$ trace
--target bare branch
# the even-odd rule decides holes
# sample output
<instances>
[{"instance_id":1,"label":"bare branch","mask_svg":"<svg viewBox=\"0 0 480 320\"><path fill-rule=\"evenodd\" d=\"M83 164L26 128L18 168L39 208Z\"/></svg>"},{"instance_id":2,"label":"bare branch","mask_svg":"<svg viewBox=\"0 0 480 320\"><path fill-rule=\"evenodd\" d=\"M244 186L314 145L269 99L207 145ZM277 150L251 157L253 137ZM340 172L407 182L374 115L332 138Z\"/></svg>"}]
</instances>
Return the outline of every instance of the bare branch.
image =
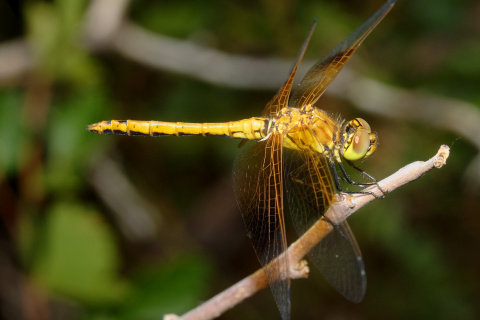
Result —
<instances>
[{"instance_id":1,"label":"bare branch","mask_svg":"<svg viewBox=\"0 0 480 320\"><path fill-rule=\"evenodd\" d=\"M119 27L124 19L124 15L130 0L95 0L90 2L90 5L87 12L83 27L83 35L88 47L92 49L107 49L111 40L119 29Z\"/></svg>"},{"instance_id":2,"label":"bare branch","mask_svg":"<svg viewBox=\"0 0 480 320\"><path fill-rule=\"evenodd\" d=\"M187 75L203 81L223 86L253 90L277 90L285 78L291 65L292 60L276 59L258 59L230 54L196 44L190 41L176 39L152 33L132 23L121 20L128 1L123 0L116 10L108 12L109 18L102 21L101 17L106 14L105 5L109 0L97 0L92 3L84 25L85 37L91 49L98 49L98 41L108 41L111 49L128 58L157 69ZM347 99L354 105L361 109L384 116L413 120L417 120L450 130L467 139L480 150L480 113L475 105L459 100L407 90L384 84L369 78L361 76L348 68L344 68L326 93L343 99ZM19 40L0 45L0 83L24 75L35 66L35 61L25 41ZM472 164L470 168L470 177L480 177L480 167ZM303 73L315 62L306 60L302 64L298 74Z\"/></svg>"},{"instance_id":3,"label":"bare branch","mask_svg":"<svg viewBox=\"0 0 480 320\"><path fill-rule=\"evenodd\" d=\"M277 90L285 78L293 61L278 59L258 59L229 54L185 40L180 40L151 33L131 23L124 23L112 45L118 53L135 61L159 69L182 74L213 84L229 87L253 90ZM342 71L326 92L326 94L347 100L358 108L368 112L397 119L404 119L418 121L449 130L470 141L480 151L480 112L476 106L465 101L394 87L360 75L346 67ZM477 160L471 163L465 174L466 183L473 189L480 187L480 153ZM304 73L316 61L304 60L301 65L298 74Z\"/></svg>"},{"instance_id":4,"label":"bare branch","mask_svg":"<svg viewBox=\"0 0 480 320\"><path fill-rule=\"evenodd\" d=\"M329 93L347 100L362 110L388 117L397 119L418 120L454 132L467 139L480 150L480 113L475 106L467 102L404 89L385 84L369 78L361 76L349 69L342 71L337 80L329 88Z\"/></svg>"},{"instance_id":5,"label":"bare branch","mask_svg":"<svg viewBox=\"0 0 480 320\"><path fill-rule=\"evenodd\" d=\"M125 23L118 33L113 45L118 53L136 61L159 69L187 75L203 81L223 86L255 90L277 90L285 78L292 62L288 60L276 59L258 59L229 54L210 48L203 47L190 41L176 39L151 33L131 23ZM475 106L464 101L407 90L385 84L359 75L346 66L328 89L327 93L340 98L349 100L355 106L366 111L394 118L413 119L453 131L468 139L480 150L480 113ZM304 72L316 61L306 60L302 63L299 75Z\"/></svg>"},{"instance_id":6,"label":"bare branch","mask_svg":"<svg viewBox=\"0 0 480 320\"><path fill-rule=\"evenodd\" d=\"M112 160L106 157L99 161L95 159L89 178L89 182L106 205L110 207L115 221L125 236L132 242L141 242L151 240L156 236L161 216L158 211L152 204L145 200L139 192L131 184L129 180L124 174L121 167Z\"/></svg>"},{"instance_id":7,"label":"bare branch","mask_svg":"<svg viewBox=\"0 0 480 320\"><path fill-rule=\"evenodd\" d=\"M329 92L341 98L347 99L350 103L367 112L396 119L404 119L417 121L448 130L459 135L459 138L466 139L480 151L480 113L478 108L474 105L464 101L404 89L381 83L373 79L360 76L351 70L343 70L336 82L330 86ZM467 191L478 190L480 186L480 153L471 161L463 177Z\"/></svg>"},{"instance_id":8,"label":"bare branch","mask_svg":"<svg viewBox=\"0 0 480 320\"><path fill-rule=\"evenodd\" d=\"M236 88L255 90L275 90L279 88L286 76L292 61L272 58L268 59L259 59L225 53L212 48L208 48L192 42L155 34L131 23L125 22L122 26L112 44L113 48L120 54L130 59L157 69L183 74L212 84Z\"/></svg>"},{"instance_id":9,"label":"bare branch","mask_svg":"<svg viewBox=\"0 0 480 320\"><path fill-rule=\"evenodd\" d=\"M10 81L17 80L25 75L36 65L32 54L25 40L14 40L1 44L0 49L0 84L8 83Z\"/></svg>"},{"instance_id":10,"label":"bare branch","mask_svg":"<svg viewBox=\"0 0 480 320\"><path fill-rule=\"evenodd\" d=\"M255 272L212 298L201 305L180 317L173 315L169 315L163 319L198 320L204 320L216 318L226 311L269 285L262 268ZM379 182L378 185L386 194L405 184L417 179L425 174L433 168L440 168L446 164L450 149L447 145L442 145L436 155L426 162L418 161L410 164L402 168L395 173ZM301 259L317 244L326 236L325 230L331 229L331 225L321 219L306 232L302 237L292 244L284 254L288 254L289 258L290 268L294 273L292 278L305 277L308 273L308 269L305 262ZM367 194L357 194L353 195L341 195L340 198L329 210L335 210L336 214L340 214L345 219L362 207L375 199L375 196ZM383 194L378 186L371 186L365 190L370 191L379 196ZM301 272L295 272L300 267Z\"/></svg>"},{"instance_id":11,"label":"bare branch","mask_svg":"<svg viewBox=\"0 0 480 320\"><path fill-rule=\"evenodd\" d=\"M125 23L118 33L113 45L118 53L143 64L163 70L187 75L206 82L229 87L257 90L276 90L286 76L292 62L288 60L276 59L258 59L229 54L184 40L180 40L151 33L131 23ZM346 66L328 89L327 93L343 99L347 99L358 108L388 117L418 120L453 131L468 139L480 150L480 113L475 106L464 101L397 88L359 75ZM299 74L306 71L316 61L306 60L302 64Z\"/></svg>"}]
</instances>

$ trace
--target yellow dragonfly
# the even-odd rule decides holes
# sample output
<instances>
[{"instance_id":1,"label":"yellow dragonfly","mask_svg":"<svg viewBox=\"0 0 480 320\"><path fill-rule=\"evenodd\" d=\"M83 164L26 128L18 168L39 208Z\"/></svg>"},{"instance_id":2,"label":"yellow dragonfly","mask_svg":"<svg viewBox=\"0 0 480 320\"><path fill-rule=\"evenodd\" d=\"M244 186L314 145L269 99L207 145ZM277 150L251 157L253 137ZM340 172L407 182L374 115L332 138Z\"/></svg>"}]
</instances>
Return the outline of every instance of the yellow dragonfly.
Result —
<instances>
[{"instance_id":1,"label":"yellow dragonfly","mask_svg":"<svg viewBox=\"0 0 480 320\"><path fill-rule=\"evenodd\" d=\"M265 107L261 116L242 120L219 123L192 123L152 121L118 120L104 121L88 126L88 130L101 134L116 134L134 136L219 136L258 141L242 150L234 162L234 188L242 216L257 256L263 268L283 319L290 319L290 285L288 255L281 255L287 248L284 215L284 200L285 198L296 230L300 236L321 218L329 224L324 239L309 252L309 256L328 282L342 295L355 303L363 299L366 288L366 276L361 252L347 222L336 218L334 213L327 217L325 213L334 200L336 191L342 191L339 180L344 180L351 184L363 186L374 184L375 180L369 176L373 182L357 183L351 180L343 166L343 162L360 171L352 162L365 159L375 152L377 145L377 136L371 130L367 122L359 117L347 123L313 106L363 41L391 9L397 0L390 0L335 48L309 70L299 85L291 91L295 74L311 37L315 26L314 22L307 37L302 46L289 77L277 93Z\"/></svg>"}]
</instances>

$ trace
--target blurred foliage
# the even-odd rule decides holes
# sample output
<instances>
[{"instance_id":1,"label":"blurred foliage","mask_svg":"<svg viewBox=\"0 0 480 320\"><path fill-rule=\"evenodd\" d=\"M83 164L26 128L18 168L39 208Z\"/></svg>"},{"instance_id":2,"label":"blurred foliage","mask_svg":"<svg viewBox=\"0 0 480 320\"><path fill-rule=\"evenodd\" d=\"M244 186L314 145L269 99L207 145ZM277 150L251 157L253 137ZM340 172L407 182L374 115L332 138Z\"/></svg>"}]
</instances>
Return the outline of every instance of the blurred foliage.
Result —
<instances>
[{"instance_id":1,"label":"blurred foliage","mask_svg":"<svg viewBox=\"0 0 480 320\"><path fill-rule=\"evenodd\" d=\"M92 135L84 130L87 124L110 119L156 119L170 121L212 122L234 120L258 115L274 92L243 91L216 87L180 76L154 70L117 56L114 52L92 53L82 45L82 28L89 2L77 0L25 1L17 14L17 5L0 4L0 40L5 41L21 37L27 39L38 67L26 77L2 86L0 96L0 302L17 301L2 308L3 319L160 319L165 312L182 314L260 267L245 234L231 186L231 168L239 142L217 138L204 139L195 137L151 139ZM293 318L444 319L474 319L480 317L480 257L479 190L466 190L461 175L478 152L465 138L423 123L400 121L362 114L351 106L327 96L319 102L326 110L340 113L346 118L365 117L380 134L380 151L362 167L380 179L405 164L432 156L442 142L452 146L452 154L447 166L387 196L352 217L351 224L363 252L369 278L367 295L363 303L354 305L340 297L313 271L309 281L294 281L292 291ZM181 1L131 1L127 17L152 32L193 41L231 53L252 56L294 58L314 17L320 18L306 56L319 59L381 5L383 0L262 1ZM401 87L462 99L480 106L480 47L479 0L400 1L364 44L349 65L362 73ZM133 239L120 226L119 217L94 186L93 175L106 156L121 164L122 174L142 197L159 211L151 221L160 230L152 238ZM264 291L226 313L222 319L280 319L270 292Z\"/></svg>"},{"instance_id":2,"label":"blurred foliage","mask_svg":"<svg viewBox=\"0 0 480 320\"><path fill-rule=\"evenodd\" d=\"M80 35L79 31L84 13L85 2L78 0L69 0L67 1L57 1L53 4L44 2L34 2L30 4L25 8L25 12L28 24L27 35L30 45L34 53L43 77L53 78L57 81L67 81L78 87L87 84L93 85L97 83L102 76L85 49L82 49L78 44Z\"/></svg>"},{"instance_id":3,"label":"blurred foliage","mask_svg":"<svg viewBox=\"0 0 480 320\"><path fill-rule=\"evenodd\" d=\"M17 166L20 165L22 140L25 140L25 131L21 129L20 120L20 108L18 107L21 101L21 93L17 91L13 90L8 92L2 92L0 95L0 104L3 108L0 108L0 119L1 141L0 146L1 162L0 160L1 169L4 175L14 175L17 170Z\"/></svg>"},{"instance_id":4,"label":"blurred foliage","mask_svg":"<svg viewBox=\"0 0 480 320\"><path fill-rule=\"evenodd\" d=\"M125 296L128 288L124 282L116 279L119 261L118 250L112 233L100 219L98 213L86 211L85 207L77 203L65 204L58 203L47 212L48 217L42 231L42 247L34 264L32 270L33 277L43 285L58 293L68 295L77 300L86 304L103 305L121 301Z\"/></svg>"}]
</instances>

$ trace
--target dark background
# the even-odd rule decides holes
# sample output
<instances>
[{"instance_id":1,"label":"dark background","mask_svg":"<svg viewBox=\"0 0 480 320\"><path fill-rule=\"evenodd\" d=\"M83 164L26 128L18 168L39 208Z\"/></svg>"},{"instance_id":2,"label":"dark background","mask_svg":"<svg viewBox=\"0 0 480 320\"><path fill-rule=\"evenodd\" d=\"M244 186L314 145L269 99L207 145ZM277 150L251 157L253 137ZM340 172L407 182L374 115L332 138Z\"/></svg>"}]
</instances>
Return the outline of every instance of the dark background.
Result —
<instances>
[{"instance_id":1,"label":"dark background","mask_svg":"<svg viewBox=\"0 0 480 320\"><path fill-rule=\"evenodd\" d=\"M378 0L296 1L118 1L119 7L112 7L112 2L67 0L47 1L0 2L0 317L7 319L161 319L165 313L182 314L260 268L246 234L233 193L231 172L238 145L236 140L194 137L145 138L95 135L84 130L86 125L103 120L124 119L205 122L236 120L258 115L288 74L290 61L295 57L314 17L320 18L306 56L306 63L320 59L384 3ZM292 281L292 319L475 319L480 317L480 237L478 136L470 123L479 119L480 91L480 0L401 0L356 53L348 67L361 75L406 91L435 99L436 104L418 108L397 118L358 109L355 102L327 92L316 106L349 119L359 116L368 120L381 139L377 154L361 166L380 180L410 162L431 158L442 143L451 146L451 156L442 170L436 170L360 210L349 221L364 255L369 282L366 297L360 304L351 304L333 290L313 267L309 279ZM159 34L229 54L280 64L273 75L261 70L249 77L271 79L263 86L250 80L240 89L234 82L250 75L237 72L223 74L227 80L214 83L203 80L207 75L230 71L216 60L201 60L203 50L174 50L173 58L186 54L189 62L209 66L208 70L174 70L175 63L149 49L156 47L178 49L159 38ZM222 315L221 319L280 319L270 291L264 290ZM128 36L133 27L153 37ZM452 102L446 112L439 109L444 101ZM414 101L401 99L400 104L410 105Z\"/></svg>"}]
</instances>

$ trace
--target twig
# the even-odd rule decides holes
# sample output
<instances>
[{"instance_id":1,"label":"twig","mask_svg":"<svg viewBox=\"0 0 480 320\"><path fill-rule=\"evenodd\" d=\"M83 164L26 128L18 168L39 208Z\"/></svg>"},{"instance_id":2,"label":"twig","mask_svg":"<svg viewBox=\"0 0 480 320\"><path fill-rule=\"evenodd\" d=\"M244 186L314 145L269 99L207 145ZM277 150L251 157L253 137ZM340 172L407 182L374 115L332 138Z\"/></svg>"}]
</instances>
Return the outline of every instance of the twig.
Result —
<instances>
[{"instance_id":1,"label":"twig","mask_svg":"<svg viewBox=\"0 0 480 320\"><path fill-rule=\"evenodd\" d=\"M226 311L267 286L268 282L262 269L260 269L212 298L201 305L180 317L171 314L164 317L164 320L171 320L175 319L186 320L204 320L216 318ZM429 171L434 168L440 168L445 165L449 154L450 149L447 145L442 145L436 155L426 162L418 161L410 164L402 168L395 173L379 182L378 185L386 194L403 185L419 178ZM290 246L286 252L289 257L290 269L293 273L290 278L306 277L308 270L302 260L312 247L320 242L327 233L324 231L329 229L330 224L325 223L322 218L314 225L299 239ZM354 195L341 195L340 199L334 204L333 204L329 210L335 210L336 214L345 219L362 207L375 199L374 195L364 194L356 194ZM379 196L383 194L378 186L371 186L365 190L370 191ZM322 229L322 233L317 231Z\"/></svg>"},{"instance_id":2,"label":"twig","mask_svg":"<svg viewBox=\"0 0 480 320\"><path fill-rule=\"evenodd\" d=\"M15 81L23 77L35 67L35 61L32 53L26 41L18 39L0 44L0 84L4 85L11 81Z\"/></svg>"},{"instance_id":3,"label":"twig","mask_svg":"<svg viewBox=\"0 0 480 320\"><path fill-rule=\"evenodd\" d=\"M106 205L110 207L115 221L124 235L132 242L136 243L151 240L156 236L158 227L161 222L160 219L161 215L153 205L144 199L137 189L132 186L129 180L122 171L122 168L111 159L104 157L101 161L94 159L89 178L89 182Z\"/></svg>"},{"instance_id":4,"label":"twig","mask_svg":"<svg viewBox=\"0 0 480 320\"><path fill-rule=\"evenodd\" d=\"M227 87L255 90L275 90L279 88L293 62L285 59L258 59L230 54L196 44L190 41L176 39L152 33L130 22L119 20L127 4L127 0L122 0L122 5L112 13L107 23L96 24L105 6L98 5L105 2L97 0L89 10L84 28L86 43L92 49L98 49L102 39L111 45L110 49L128 58L153 68L187 75L203 81ZM358 108L384 116L422 121L453 132L467 139L480 151L480 113L475 105L464 101L407 90L387 85L360 75L346 67L332 84L326 93L349 101ZM0 45L0 83L20 77L35 67L35 60L25 40L18 40ZM480 177L480 167L476 165L479 161L471 163L470 177ZM302 75L315 61L304 60L298 73Z\"/></svg>"},{"instance_id":5,"label":"twig","mask_svg":"<svg viewBox=\"0 0 480 320\"><path fill-rule=\"evenodd\" d=\"M203 81L223 86L255 90L277 90L285 78L291 65L291 60L273 59L258 59L230 54L196 44L190 41L176 39L152 33L132 23L125 22L121 27L112 43L113 47L118 53L138 62L154 68L187 75ZM459 100L397 88L360 75L353 71L347 66L341 72L326 93L343 99L347 99L356 106L364 110L391 117L420 120L442 128L446 128L467 138L480 150L480 114L475 105ZM304 60L298 74L305 72L316 61L310 60Z\"/></svg>"},{"instance_id":6,"label":"twig","mask_svg":"<svg viewBox=\"0 0 480 320\"><path fill-rule=\"evenodd\" d=\"M189 41L177 39L147 31L139 26L126 21L121 27L112 42L112 48L119 54L139 63L158 69L186 75L202 81L217 85L242 89L259 90L275 90L279 88L284 80L291 66L292 61L288 59L278 59L274 58L262 59L230 54Z\"/></svg>"},{"instance_id":7,"label":"twig","mask_svg":"<svg viewBox=\"0 0 480 320\"><path fill-rule=\"evenodd\" d=\"M329 88L327 92L352 103L360 109L379 115L396 119L418 120L456 133L467 139L480 151L480 113L474 105L460 100L423 93L412 90L407 90L382 83L373 79L361 76L350 69L343 70L338 78Z\"/></svg>"},{"instance_id":8,"label":"twig","mask_svg":"<svg viewBox=\"0 0 480 320\"><path fill-rule=\"evenodd\" d=\"M191 41L175 39L152 33L132 23L125 22L121 27L112 43L113 49L122 55L139 63L158 69L186 75L208 83L229 87L253 90L277 90L285 78L292 62L288 60L276 59L258 59L230 54L196 44ZM358 74L346 66L325 93L346 100L358 108L368 112L397 119L404 119L418 121L451 131L468 140L480 151L480 113L476 105L464 101L391 86ZM480 187L480 155L473 161L465 172L465 179L469 187L476 190ZM304 60L297 74L302 75L316 61Z\"/></svg>"},{"instance_id":9,"label":"twig","mask_svg":"<svg viewBox=\"0 0 480 320\"><path fill-rule=\"evenodd\" d=\"M343 70L336 82L331 85L328 92L345 99L357 107L368 112L395 119L404 119L422 122L442 129L446 129L469 141L480 151L480 113L477 107L465 101L423 93L412 90L408 90L381 83L373 79L361 76L350 70ZM480 190L480 152L470 163L463 174L465 189L474 192Z\"/></svg>"},{"instance_id":10,"label":"twig","mask_svg":"<svg viewBox=\"0 0 480 320\"><path fill-rule=\"evenodd\" d=\"M83 27L84 40L90 49L97 50L107 49L111 40L119 29L119 27L123 21L126 10L130 1L128 0L92 0L88 8Z\"/></svg>"}]
</instances>

